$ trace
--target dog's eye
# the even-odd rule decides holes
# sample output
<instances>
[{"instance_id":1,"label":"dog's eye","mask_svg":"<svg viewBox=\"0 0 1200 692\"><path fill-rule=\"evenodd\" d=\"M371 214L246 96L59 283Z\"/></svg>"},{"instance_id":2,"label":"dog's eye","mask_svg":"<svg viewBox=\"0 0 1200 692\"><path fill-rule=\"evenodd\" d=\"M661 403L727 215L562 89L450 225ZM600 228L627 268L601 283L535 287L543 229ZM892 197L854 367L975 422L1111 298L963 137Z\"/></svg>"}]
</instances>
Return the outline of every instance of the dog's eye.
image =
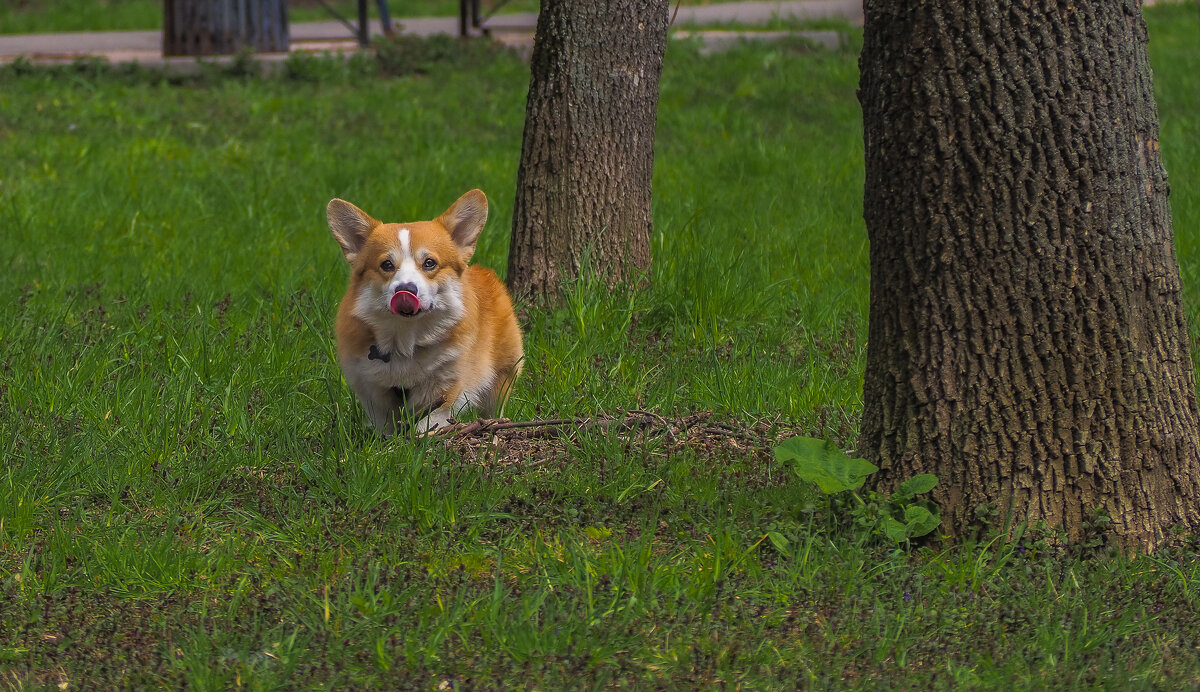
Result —
<instances>
[{"instance_id":1,"label":"dog's eye","mask_svg":"<svg viewBox=\"0 0 1200 692\"><path fill-rule=\"evenodd\" d=\"M437 267L437 263L435 259L431 257L425 259L423 263L423 268L427 271L431 271Z\"/></svg>"},{"instance_id":2,"label":"dog's eye","mask_svg":"<svg viewBox=\"0 0 1200 692\"><path fill-rule=\"evenodd\" d=\"M388 272L393 272L395 269L395 267L391 260L385 260L381 263L380 267L383 271Z\"/></svg>"}]
</instances>

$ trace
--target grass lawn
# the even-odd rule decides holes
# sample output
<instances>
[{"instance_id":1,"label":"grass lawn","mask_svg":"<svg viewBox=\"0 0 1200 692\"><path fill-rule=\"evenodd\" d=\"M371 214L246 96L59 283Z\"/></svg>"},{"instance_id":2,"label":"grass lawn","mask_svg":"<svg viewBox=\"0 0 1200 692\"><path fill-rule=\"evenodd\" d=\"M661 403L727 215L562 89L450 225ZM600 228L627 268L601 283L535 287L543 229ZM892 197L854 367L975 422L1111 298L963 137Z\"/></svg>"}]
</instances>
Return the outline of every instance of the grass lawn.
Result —
<instances>
[{"instance_id":1,"label":"grass lawn","mask_svg":"<svg viewBox=\"0 0 1200 692\"><path fill-rule=\"evenodd\" d=\"M470 50L414 76L381 76L376 62L297 59L282 78L214 72L182 83L89 65L41 71L20 63L0 73L0 372L0 680L17 687L369 688L832 687L1187 688L1200 680L1200 550L1193 546L1133 560L1090 545L1063 546L1050 531L1003 543L987 532L961 546L889 544L851 520L850 500L821 498L769 453L779 435L801 432L854 448L860 407L868 292L856 51L806 53L787 46L747 46L709 58L674 43L665 63L656 154L653 286L607 293L586 280L570 286L566 308L521 305L528 363L507 412L514 419L584 416L641 408L671 418L708 414L694 434L616 436L592 429L507 447L373 438L334 361L331 321L348 272L322 218L327 199L338 195L387 220L430 218L472 186L488 192L493 210L474 261L504 270L528 75L519 59ZM1193 330L1200 304L1200 160L1195 7L1148 9L1177 236Z\"/></svg>"}]
</instances>

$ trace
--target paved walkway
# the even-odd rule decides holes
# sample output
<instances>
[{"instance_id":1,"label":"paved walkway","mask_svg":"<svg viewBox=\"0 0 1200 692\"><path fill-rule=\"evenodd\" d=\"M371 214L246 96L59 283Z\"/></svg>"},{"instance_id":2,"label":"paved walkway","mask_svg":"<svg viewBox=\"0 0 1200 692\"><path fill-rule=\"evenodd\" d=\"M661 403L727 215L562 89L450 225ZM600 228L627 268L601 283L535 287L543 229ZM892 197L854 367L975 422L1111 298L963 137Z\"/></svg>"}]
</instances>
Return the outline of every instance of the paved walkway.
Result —
<instances>
[{"instance_id":1,"label":"paved walkway","mask_svg":"<svg viewBox=\"0 0 1200 692\"><path fill-rule=\"evenodd\" d=\"M0 64L22 57L35 62L54 63L89 57L102 58L114 63L136 62L148 67L166 67L195 64L195 58L163 58L161 54L161 30L146 31L92 32L16 35L0 35ZM842 18L858 23L862 21L862 0L778 0L771 1L727 3L680 7L674 23L676 36L688 35L680 27L691 25L737 23L750 25L765 24L776 18L803 20ZM357 51L354 37L343 23L332 21L291 23L291 51ZM529 43L536 21L536 13L495 15L488 23L498 28L492 36L510 43ZM458 17L395 18L394 23L401 33L412 35L458 34ZM714 46L730 40L730 32L705 31L696 33L707 45ZM828 44L832 32L813 32L812 39ZM280 60L286 58L286 54L259 54L261 60ZM371 29L373 36L382 33L379 23L372 20ZM784 34L773 32L768 38L775 38Z\"/></svg>"}]
</instances>

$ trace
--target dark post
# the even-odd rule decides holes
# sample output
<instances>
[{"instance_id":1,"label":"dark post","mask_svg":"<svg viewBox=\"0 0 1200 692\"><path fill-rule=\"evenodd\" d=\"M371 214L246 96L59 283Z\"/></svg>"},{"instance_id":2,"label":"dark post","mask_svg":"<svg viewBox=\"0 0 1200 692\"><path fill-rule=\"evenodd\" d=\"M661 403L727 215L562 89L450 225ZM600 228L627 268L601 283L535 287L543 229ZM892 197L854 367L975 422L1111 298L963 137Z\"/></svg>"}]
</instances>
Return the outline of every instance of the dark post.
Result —
<instances>
[{"instance_id":1,"label":"dark post","mask_svg":"<svg viewBox=\"0 0 1200 692\"><path fill-rule=\"evenodd\" d=\"M364 47L370 45L370 30L369 25L368 0L358 0L358 36L359 44Z\"/></svg>"},{"instance_id":2,"label":"dark post","mask_svg":"<svg viewBox=\"0 0 1200 692\"><path fill-rule=\"evenodd\" d=\"M248 49L257 52L286 52L289 48L289 36L287 16L287 0L164 0L163 55L168 56L194 56L230 54Z\"/></svg>"}]
</instances>

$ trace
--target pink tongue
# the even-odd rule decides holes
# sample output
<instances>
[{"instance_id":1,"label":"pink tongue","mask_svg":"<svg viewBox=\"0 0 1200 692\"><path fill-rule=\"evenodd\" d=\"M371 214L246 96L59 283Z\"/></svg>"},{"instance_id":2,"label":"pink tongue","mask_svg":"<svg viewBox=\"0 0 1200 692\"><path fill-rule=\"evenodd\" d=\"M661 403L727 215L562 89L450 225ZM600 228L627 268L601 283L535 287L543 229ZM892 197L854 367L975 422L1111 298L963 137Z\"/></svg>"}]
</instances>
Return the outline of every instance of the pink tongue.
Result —
<instances>
[{"instance_id":1,"label":"pink tongue","mask_svg":"<svg viewBox=\"0 0 1200 692\"><path fill-rule=\"evenodd\" d=\"M407 291L399 291L393 295L390 301L390 309L394 314L403 315L413 315L417 313L419 309L419 301L416 295Z\"/></svg>"}]
</instances>

